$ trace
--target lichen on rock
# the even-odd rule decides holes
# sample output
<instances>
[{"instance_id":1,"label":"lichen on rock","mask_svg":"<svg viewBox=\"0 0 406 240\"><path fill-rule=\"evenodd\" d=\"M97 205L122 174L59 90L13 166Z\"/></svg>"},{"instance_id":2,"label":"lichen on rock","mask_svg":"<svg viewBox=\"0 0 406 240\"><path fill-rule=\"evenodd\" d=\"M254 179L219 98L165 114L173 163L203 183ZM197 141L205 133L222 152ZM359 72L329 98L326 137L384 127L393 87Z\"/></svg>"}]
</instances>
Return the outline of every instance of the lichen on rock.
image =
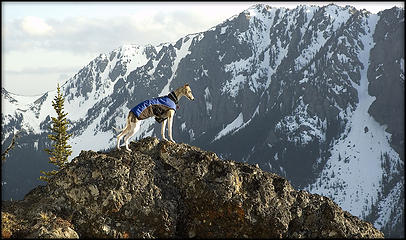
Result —
<instances>
[{"instance_id":1,"label":"lichen on rock","mask_svg":"<svg viewBox=\"0 0 406 240\"><path fill-rule=\"evenodd\" d=\"M83 151L55 175L47 185L35 188L20 201L3 201L2 210L2 237L59 238L158 238L172 237L189 238L193 237L204 238L314 238L383 238L383 234L370 224L344 211L329 198L303 191L296 191L286 179L248 164L220 159L216 154L185 144L177 144L148 137L130 145L131 153L121 150L115 150L105 153L90 151Z\"/></svg>"}]
</instances>

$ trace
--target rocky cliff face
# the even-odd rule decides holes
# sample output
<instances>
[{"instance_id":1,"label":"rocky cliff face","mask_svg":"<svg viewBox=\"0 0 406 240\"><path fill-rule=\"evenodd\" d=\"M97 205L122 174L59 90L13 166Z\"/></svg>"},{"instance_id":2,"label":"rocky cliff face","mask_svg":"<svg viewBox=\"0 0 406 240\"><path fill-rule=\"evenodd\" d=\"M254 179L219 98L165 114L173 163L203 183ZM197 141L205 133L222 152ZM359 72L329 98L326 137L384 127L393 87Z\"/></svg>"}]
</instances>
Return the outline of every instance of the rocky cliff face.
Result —
<instances>
[{"instance_id":1,"label":"rocky cliff face","mask_svg":"<svg viewBox=\"0 0 406 240\"><path fill-rule=\"evenodd\" d=\"M215 153L204 151L196 147L185 144L176 144L148 137L136 143L130 143L131 153L115 150L105 153L90 151L84 151L56 175L47 185L35 188L20 201L2 201L2 237L67 238L105 237L109 238L178 237L251 237L271 238L276 237L332 237L355 238L383 238L383 234L370 224L344 211L329 198L303 191L296 191L286 179L275 174L263 171L257 167L248 164L219 159Z\"/></svg>"},{"instance_id":2,"label":"rocky cliff face","mask_svg":"<svg viewBox=\"0 0 406 240\"><path fill-rule=\"evenodd\" d=\"M390 142L394 149L398 152L404 161L404 97L405 83L404 58L404 41L398 41L404 37L404 12L397 9L389 9L380 13L380 18L385 20L378 23L373 37L376 44L371 51L371 64L368 70L368 78L370 82L368 89L371 95L377 98L371 105L368 112L381 124L387 124L387 131L392 134Z\"/></svg>"}]
</instances>

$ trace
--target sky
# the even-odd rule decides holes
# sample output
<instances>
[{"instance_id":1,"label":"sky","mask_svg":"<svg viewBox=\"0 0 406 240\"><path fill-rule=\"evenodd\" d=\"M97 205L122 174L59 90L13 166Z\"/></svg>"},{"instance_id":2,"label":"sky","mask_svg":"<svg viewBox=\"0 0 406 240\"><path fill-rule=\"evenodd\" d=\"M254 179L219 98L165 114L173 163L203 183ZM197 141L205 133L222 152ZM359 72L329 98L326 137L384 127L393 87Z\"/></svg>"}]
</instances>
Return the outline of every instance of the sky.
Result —
<instances>
[{"instance_id":1,"label":"sky","mask_svg":"<svg viewBox=\"0 0 406 240\"><path fill-rule=\"evenodd\" d=\"M2 1L2 85L7 91L21 95L40 95L48 91L55 90L58 83L62 84L101 53L108 53L126 44L135 44L142 45L151 44L155 46L165 42L174 42L188 34L205 31L233 16L258 3L267 4L273 7L283 7L291 9L304 4L323 6L332 3L342 6L351 5L359 10L365 9L373 13L396 6L404 8L404 2L336 2L332 1L316 2L188 2L12 2Z\"/></svg>"}]
</instances>

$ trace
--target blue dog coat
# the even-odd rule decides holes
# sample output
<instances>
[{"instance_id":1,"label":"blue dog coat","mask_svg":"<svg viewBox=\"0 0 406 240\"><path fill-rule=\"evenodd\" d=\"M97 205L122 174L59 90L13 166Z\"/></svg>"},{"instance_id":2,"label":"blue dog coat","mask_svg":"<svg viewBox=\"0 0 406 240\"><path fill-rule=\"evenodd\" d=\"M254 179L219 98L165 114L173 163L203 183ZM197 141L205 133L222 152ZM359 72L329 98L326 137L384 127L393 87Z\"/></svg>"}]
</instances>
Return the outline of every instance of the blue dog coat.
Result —
<instances>
[{"instance_id":1,"label":"blue dog coat","mask_svg":"<svg viewBox=\"0 0 406 240\"><path fill-rule=\"evenodd\" d=\"M176 96L172 91L169 95L161 97L154 98L149 100L146 100L140 103L130 110L133 114L140 120L155 116L155 120L160 123L160 122L164 121L167 117L165 116L167 112L171 109L175 110L175 112L177 107L176 105L178 101L177 100Z\"/></svg>"}]
</instances>

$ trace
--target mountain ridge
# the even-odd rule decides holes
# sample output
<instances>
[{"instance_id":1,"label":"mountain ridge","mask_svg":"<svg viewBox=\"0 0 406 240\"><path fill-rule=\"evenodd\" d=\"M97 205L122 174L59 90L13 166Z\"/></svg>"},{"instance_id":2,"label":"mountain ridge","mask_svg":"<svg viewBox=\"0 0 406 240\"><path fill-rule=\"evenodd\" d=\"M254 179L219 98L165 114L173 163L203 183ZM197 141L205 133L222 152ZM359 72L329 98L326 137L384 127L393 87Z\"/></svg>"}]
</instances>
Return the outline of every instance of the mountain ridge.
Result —
<instances>
[{"instance_id":1,"label":"mountain ridge","mask_svg":"<svg viewBox=\"0 0 406 240\"><path fill-rule=\"evenodd\" d=\"M402 103L404 99L404 57L403 52L391 46L403 47L398 40L403 35L404 11L397 8L389 9L376 14L332 4L324 7L303 6L290 10L256 5L201 33L190 34L173 43L150 47L147 54L142 54L146 48L129 45L101 55L83 68L63 86L74 138L70 141L76 157L83 149L103 150L115 145L115 133L112 128L123 126L129 109L140 101L163 94L188 82L197 98L193 103L182 101L175 117L173 129L175 141L189 143L216 152L221 157L259 165L261 169L279 174L287 178L296 187L329 196L335 201L348 206L351 213L358 213L358 217L376 219L375 225L383 228L393 219L402 226L403 213L402 206L403 187L398 187L404 180L404 154L402 154L404 134L398 123L404 121ZM48 159L37 150L47 147L46 136L51 114L50 102L53 97L51 91L42 101L24 107L2 102L13 111L2 112L2 143L6 143L14 129L26 129L17 148L19 152L10 153L11 158L4 169L20 169L17 159L25 159L23 152L36 151L37 159ZM151 119L143 122L134 139L160 135L159 126ZM374 166L373 175L353 181L364 166ZM10 186L22 186L22 181L4 171L3 175ZM47 166L36 159L35 173L25 173L32 179ZM10 196L22 196L21 189L9 188L5 183L3 190ZM347 193L358 191L360 206L348 203L355 200ZM370 107L365 100L381 92ZM390 58L382 58L382 51L395 51ZM395 212L381 220L371 215L386 216L386 212ZM358 90L361 83L368 85L368 89ZM357 124L355 115L365 113ZM383 114L382 106L394 110ZM360 104L369 109L359 113ZM27 192L33 183L24 183ZM387 230L386 235L390 235L398 230ZM401 226L400 235L405 234ZM391 95L394 88L398 92ZM383 73L385 78L377 77Z\"/></svg>"}]
</instances>

